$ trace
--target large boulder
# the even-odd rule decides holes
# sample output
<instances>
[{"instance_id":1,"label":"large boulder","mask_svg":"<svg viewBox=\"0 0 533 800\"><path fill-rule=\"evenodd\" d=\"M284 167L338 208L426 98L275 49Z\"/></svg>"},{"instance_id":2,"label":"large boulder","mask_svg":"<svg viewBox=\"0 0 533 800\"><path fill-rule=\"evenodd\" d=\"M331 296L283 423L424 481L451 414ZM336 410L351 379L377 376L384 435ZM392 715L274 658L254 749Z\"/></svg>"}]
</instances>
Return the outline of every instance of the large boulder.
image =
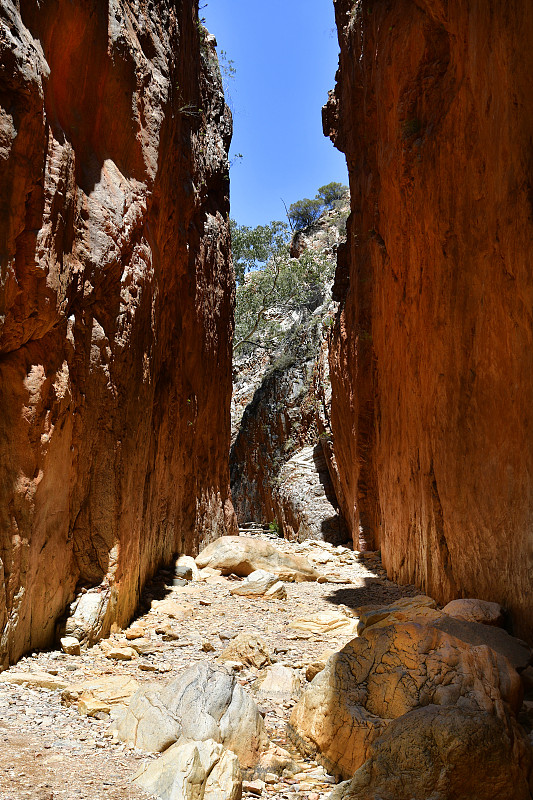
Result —
<instances>
[{"instance_id":1,"label":"large boulder","mask_svg":"<svg viewBox=\"0 0 533 800\"><path fill-rule=\"evenodd\" d=\"M234 676L223 667L219 667L203 662L190 667L161 689L153 686L141 689L132 696L128 708L116 716L115 727L117 738L149 752L162 752L178 740L203 741L211 739L232 750L237 756L242 767L247 768L253 767L269 744L262 717L254 701L247 695Z\"/></svg>"},{"instance_id":2,"label":"large boulder","mask_svg":"<svg viewBox=\"0 0 533 800\"><path fill-rule=\"evenodd\" d=\"M358 609L359 621L358 629L359 633L370 627L385 627L408 621L424 624L430 624L470 645L486 645L507 658L517 670L522 671L532 662L532 650L525 642L512 636L502 629L494 625L489 625L474 621L469 621L459 616L450 616L447 612L438 610L433 599L423 595L412 598L408 597L399 600L388 606L382 607L366 607ZM477 604L482 601L472 601Z\"/></svg>"},{"instance_id":3,"label":"large boulder","mask_svg":"<svg viewBox=\"0 0 533 800\"><path fill-rule=\"evenodd\" d=\"M351 777L369 756L371 744L384 732L391 720L400 717L418 707L427 705L456 706L494 715L504 720L510 710L517 712L521 704L522 690L519 676L506 658L484 645L473 646L431 625L407 622L386 627L370 627L330 658L325 667L311 682L291 713L289 733L302 752L315 754L328 770L343 777Z\"/></svg>"},{"instance_id":4,"label":"large boulder","mask_svg":"<svg viewBox=\"0 0 533 800\"><path fill-rule=\"evenodd\" d=\"M222 536L207 546L196 558L196 564L201 568L209 567L221 570L222 574L234 574L245 577L256 570L263 570L276 575L282 580L299 582L316 580L320 575L306 559L284 553L269 542L259 538L236 536Z\"/></svg>"},{"instance_id":5,"label":"large boulder","mask_svg":"<svg viewBox=\"0 0 533 800\"><path fill-rule=\"evenodd\" d=\"M499 626L503 625L504 619L504 611L498 603L472 598L464 598L450 601L442 610L450 616L470 622L475 622L490 625Z\"/></svg>"},{"instance_id":6,"label":"large boulder","mask_svg":"<svg viewBox=\"0 0 533 800\"><path fill-rule=\"evenodd\" d=\"M530 756L519 733L511 729L497 716L465 708L430 705L412 711L393 721L379 739L370 748L368 760L356 772L352 780L340 785L330 796L330 800L444 800L531 800L527 777L530 766Z\"/></svg>"},{"instance_id":7,"label":"large boulder","mask_svg":"<svg viewBox=\"0 0 533 800\"><path fill-rule=\"evenodd\" d=\"M133 782L161 800L240 800L242 792L242 777L237 756L232 751L224 749L222 745L209 739L204 741L194 742L179 742L170 747L160 758L144 765L134 777Z\"/></svg>"}]
</instances>

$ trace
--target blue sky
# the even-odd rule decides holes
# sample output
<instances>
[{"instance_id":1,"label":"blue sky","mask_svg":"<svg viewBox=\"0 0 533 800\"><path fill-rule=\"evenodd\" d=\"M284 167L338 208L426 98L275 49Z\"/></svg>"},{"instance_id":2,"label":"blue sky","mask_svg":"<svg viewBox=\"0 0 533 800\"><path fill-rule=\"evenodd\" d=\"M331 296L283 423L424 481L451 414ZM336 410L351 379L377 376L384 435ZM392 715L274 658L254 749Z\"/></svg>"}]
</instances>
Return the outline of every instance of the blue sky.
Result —
<instances>
[{"instance_id":1,"label":"blue sky","mask_svg":"<svg viewBox=\"0 0 533 800\"><path fill-rule=\"evenodd\" d=\"M332 0L269 0L263 3L256 0L200 0L200 16L205 18L207 27L217 38L219 54L223 49L234 63L236 76L227 81L227 98L234 115L234 135L231 153L243 153L231 169L231 215L238 223L254 226L285 217L281 197L288 205L305 197L313 197L319 187L332 181L348 182L345 159L322 134L321 107L326 102L328 90L333 88L338 59L338 48Z\"/></svg>"}]
</instances>

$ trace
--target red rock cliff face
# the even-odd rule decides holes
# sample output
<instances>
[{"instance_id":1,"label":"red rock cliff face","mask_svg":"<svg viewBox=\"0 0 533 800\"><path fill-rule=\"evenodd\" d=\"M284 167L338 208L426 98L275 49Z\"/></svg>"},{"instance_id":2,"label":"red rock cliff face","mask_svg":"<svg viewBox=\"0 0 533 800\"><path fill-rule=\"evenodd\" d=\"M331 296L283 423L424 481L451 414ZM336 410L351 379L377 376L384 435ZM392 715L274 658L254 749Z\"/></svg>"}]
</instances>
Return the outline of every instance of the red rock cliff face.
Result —
<instances>
[{"instance_id":1,"label":"red rock cliff face","mask_svg":"<svg viewBox=\"0 0 533 800\"><path fill-rule=\"evenodd\" d=\"M3 631L0 659L4 663L52 641L56 621L81 587L97 587L100 604L93 636L105 634L114 620L124 624L134 610L143 581L176 552L191 552L219 534L234 532L228 475L232 278L226 265L229 250L227 156L232 123L223 99L213 42L198 22L196 2L125 0L47 0L41 3L5 0L0 7L0 614Z\"/></svg>"},{"instance_id":2,"label":"red rock cliff face","mask_svg":"<svg viewBox=\"0 0 533 800\"><path fill-rule=\"evenodd\" d=\"M342 53L336 93L325 110L325 125L348 160L352 198L349 245L340 258L336 284L337 296L343 299L332 350L335 446L356 541L360 522L366 544L381 548L390 577L414 582L443 602L462 594L497 600L511 610L516 632L533 639L533 314L533 91L533 6L524 0L417 0L336 2L336 11Z\"/></svg>"}]
</instances>

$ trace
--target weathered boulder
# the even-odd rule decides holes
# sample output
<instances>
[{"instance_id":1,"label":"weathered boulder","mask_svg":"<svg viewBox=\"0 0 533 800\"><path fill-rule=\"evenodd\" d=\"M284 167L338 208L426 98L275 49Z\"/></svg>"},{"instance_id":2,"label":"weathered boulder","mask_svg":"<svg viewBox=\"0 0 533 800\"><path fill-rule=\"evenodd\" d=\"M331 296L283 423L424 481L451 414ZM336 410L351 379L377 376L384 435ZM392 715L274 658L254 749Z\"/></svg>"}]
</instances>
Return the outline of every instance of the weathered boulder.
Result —
<instances>
[{"instance_id":1,"label":"weathered boulder","mask_svg":"<svg viewBox=\"0 0 533 800\"><path fill-rule=\"evenodd\" d=\"M290 733L298 747L305 752L318 753L318 758L328 769L344 777L350 777L368 759L370 745L386 729L391 721L420 706L432 704L443 706L451 705L495 715L505 721L510 711L517 712L521 704L522 690L519 676L507 659L486 646L472 646L428 624L406 622L386 627L370 627L330 658L325 667L311 682L294 708L290 720Z\"/></svg>"},{"instance_id":2,"label":"weathered boulder","mask_svg":"<svg viewBox=\"0 0 533 800\"><path fill-rule=\"evenodd\" d=\"M531 78L533 67L533 11L528 0L446 3L435 0L376 3L371 0L338 0L335 5L341 52L337 87L324 113L325 130L346 155L350 179L352 213L348 225L348 245L340 250L333 296L341 303L330 346L333 437L347 520L356 543L360 537L372 549L379 548L390 579L416 584L443 604L463 595L499 602L509 612L515 633L533 642L531 600L533 495L529 490L533 468L530 410L533 406L533 319L527 311L532 281L531 258L533 223L531 212L533 109Z\"/></svg>"},{"instance_id":3,"label":"weathered boulder","mask_svg":"<svg viewBox=\"0 0 533 800\"><path fill-rule=\"evenodd\" d=\"M265 697L274 701L287 701L297 697L300 693L301 688L299 678L294 669L280 664L274 664L266 669L264 674L256 683L254 687L259 698Z\"/></svg>"},{"instance_id":4,"label":"weathered boulder","mask_svg":"<svg viewBox=\"0 0 533 800\"><path fill-rule=\"evenodd\" d=\"M69 633L93 640L107 634L114 620L123 628L138 604L140 590L162 562L169 564L175 552L194 553L218 534L234 532L227 460L230 430L232 277L229 256L227 153L232 122L224 101L213 40L199 23L196 3L158 0L148 5L121 0L108 4L99 0L20 3L7 0L0 4L0 544L3 559L0 571L0 664L15 661L24 651L52 644L57 623L81 588L101 587L88 628L80 618L87 596L78 607Z\"/></svg>"},{"instance_id":5,"label":"weathered boulder","mask_svg":"<svg viewBox=\"0 0 533 800\"><path fill-rule=\"evenodd\" d=\"M239 536L222 536L207 546L196 558L197 565L201 568L209 567L221 570L222 574L236 574L244 577L257 570L263 570L277 575L279 579L286 581L313 581L317 579L319 574L306 559L296 556L292 556L283 552L268 541L258 538Z\"/></svg>"},{"instance_id":6,"label":"weathered boulder","mask_svg":"<svg viewBox=\"0 0 533 800\"><path fill-rule=\"evenodd\" d=\"M230 594L237 596L260 597L280 581L278 575L262 570L255 570L246 577L244 581L231 589Z\"/></svg>"},{"instance_id":7,"label":"weathered boulder","mask_svg":"<svg viewBox=\"0 0 533 800\"><path fill-rule=\"evenodd\" d=\"M497 603L470 598L453 600L443 607L442 611L450 616L466 621L498 626L502 626L504 622L504 612L501 606Z\"/></svg>"},{"instance_id":8,"label":"weathered boulder","mask_svg":"<svg viewBox=\"0 0 533 800\"><path fill-rule=\"evenodd\" d=\"M188 668L162 689L155 687L142 688L132 696L126 710L116 716L115 729L119 739L151 752L161 752L180 739L198 742L212 739L235 753L244 768L253 767L258 761L262 752L269 746L262 718L253 700L247 695L234 676L229 674L224 667L215 667L204 661Z\"/></svg>"},{"instance_id":9,"label":"weathered boulder","mask_svg":"<svg viewBox=\"0 0 533 800\"><path fill-rule=\"evenodd\" d=\"M525 642L512 636L499 627L490 626L477 622L470 622L458 617L453 617L437 609L434 599L424 596L402 598L389 606L381 607L364 607L357 610L360 616L358 632L371 627L381 628L407 621L432 624L436 628L445 632L473 646L485 645L507 658L517 670L522 671L532 662L533 652Z\"/></svg>"},{"instance_id":10,"label":"weathered boulder","mask_svg":"<svg viewBox=\"0 0 533 800\"><path fill-rule=\"evenodd\" d=\"M197 742L179 742L173 745L157 760L145 764L133 778L133 782L161 800L240 800L242 792L242 777L237 756L229 750L225 750L222 745L209 739Z\"/></svg>"},{"instance_id":11,"label":"weathered boulder","mask_svg":"<svg viewBox=\"0 0 533 800\"><path fill-rule=\"evenodd\" d=\"M330 800L404 800L507 800L531 800L527 781L532 758L519 731L508 726L497 716L465 708L430 705L412 711L391 722L383 734L370 747L368 760L355 772L352 780L340 785L330 796Z\"/></svg>"},{"instance_id":12,"label":"weathered boulder","mask_svg":"<svg viewBox=\"0 0 533 800\"><path fill-rule=\"evenodd\" d=\"M240 662L256 668L261 668L271 663L270 654L264 642L259 636L245 632L242 632L236 636L222 653L220 657L223 660Z\"/></svg>"},{"instance_id":13,"label":"weathered boulder","mask_svg":"<svg viewBox=\"0 0 533 800\"><path fill-rule=\"evenodd\" d=\"M184 578L185 576L188 580L199 581L199 571L194 559L192 556L182 555L177 558L175 565L175 574L178 575L180 570L182 571Z\"/></svg>"},{"instance_id":14,"label":"weathered boulder","mask_svg":"<svg viewBox=\"0 0 533 800\"><path fill-rule=\"evenodd\" d=\"M403 597L388 606L361 606L356 610L359 617L359 633L367 627L380 625L381 627L407 621L429 622L440 619L441 615L433 598L423 595L418 595L414 597Z\"/></svg>"}]
</instances>

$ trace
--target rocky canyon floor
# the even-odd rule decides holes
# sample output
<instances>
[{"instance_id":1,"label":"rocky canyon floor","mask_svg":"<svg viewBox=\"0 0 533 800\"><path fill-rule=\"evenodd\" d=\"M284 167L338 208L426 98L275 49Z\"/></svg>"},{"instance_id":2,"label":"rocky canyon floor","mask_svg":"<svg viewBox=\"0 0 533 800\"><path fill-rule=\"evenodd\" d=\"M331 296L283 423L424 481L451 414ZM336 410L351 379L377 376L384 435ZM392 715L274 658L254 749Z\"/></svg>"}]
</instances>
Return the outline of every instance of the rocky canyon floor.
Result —
<instances>
[{"instance_id":1,"label":"rocky canyon floor","mask_svg":"<svg viewBox=\"0 0 533 800\"><path fill-rule=\"evenodd\" d=\"M115 677L116 700L148 683L165 684L187 666L202 661L220 664L220 655L239 633L255 634L263 640L271 662L294 668L298 682L305 686L308 666L320 660L326 651L338 649L351 639L352 609L364 604L384 605L402 596L417 594L413 587L399 586L387 580L378 557L320 543L295 544L276 539L276 545L286 552L305 555L329 582L285 583L287 599L254 599L230 595L238 580L216 575L175 588L169 573L160 573L144 593L142 611L127 631L114 633L110 639L74 656L55 650L30 654L0 676L0 800L114 800L150 798L148 794L130 783L142 763L157 757L140 751L113 738L111 717L96 706L87 710L96 717L79 712L79 697L97 682ZM296 765L282 776L266 775L266 780L243 791L266 798L320 800L328 795L335 780L311 759L303 759L286 738L285 726L299 690L289 699L255 689L267 667L237 666L239 682L258 702L271 740L290 751ZM340 613L348 625L337 627L329 612Z\"/></svg>"}]
</instances>

